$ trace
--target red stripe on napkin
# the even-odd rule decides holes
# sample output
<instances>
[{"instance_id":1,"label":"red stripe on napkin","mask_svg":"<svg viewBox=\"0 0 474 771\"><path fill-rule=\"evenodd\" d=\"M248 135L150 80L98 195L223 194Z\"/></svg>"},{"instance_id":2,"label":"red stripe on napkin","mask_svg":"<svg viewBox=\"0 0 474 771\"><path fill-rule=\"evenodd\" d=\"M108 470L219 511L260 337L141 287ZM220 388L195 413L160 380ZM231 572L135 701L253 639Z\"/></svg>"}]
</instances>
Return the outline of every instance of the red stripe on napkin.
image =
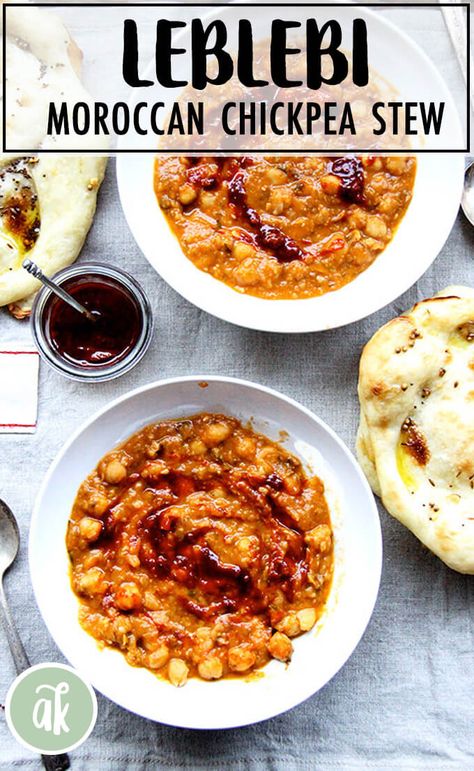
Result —
<instances>
[{"instance_id":1,"label":"red stripe on napkin","mask_svg":"<svg viewBox=\"0 0 474 771\"><path fill-rule=\"evenodd\" d=\"M25 423L0 423L0 428L14 428L21 427L23 428L36 427L36 423L31 424Z\"/></svg>"},{"instance_id":2,"label":"red stripe on napkin","mask_svg":"<svg viewBox=\"0 0 474 771\"><path fill-rule=\"evenodd\" d=\"M2 350L1 349L0 354L9 355L39 355L37 351L10 351Z\"/></svg>"},{"instance_id":3,"label":"red stripe on napkin","mask_svg":"<svg viewBox=\"0 0 474 771\"><path fill-rule=\"evenodd\" d=\"M0 344L0 435L11 434L32 434L37 428L38 373L39 354L31 345L22 343L18 341L9 343ZM10 344L12 349L7 349Z\"/></svg>"}]
</instances>

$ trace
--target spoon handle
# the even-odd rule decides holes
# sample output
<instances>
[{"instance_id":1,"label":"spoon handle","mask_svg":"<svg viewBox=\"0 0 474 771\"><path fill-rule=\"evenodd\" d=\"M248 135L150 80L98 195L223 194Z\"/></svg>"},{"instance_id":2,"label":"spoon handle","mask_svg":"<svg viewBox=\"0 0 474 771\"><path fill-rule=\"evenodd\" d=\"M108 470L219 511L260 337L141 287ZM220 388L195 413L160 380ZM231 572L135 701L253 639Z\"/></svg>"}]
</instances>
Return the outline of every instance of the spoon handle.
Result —
<instances>
[{"instance_id":1,"label":"spoon handle","mask_svg":"<svg viewBox=\"0 0 474 771\"><path fill-rule=\"evenodd\" d=\"M12 656L17 674L19 674L30 667L30 663L19 635L13 621L8 605L5 594L2 581L0 579L0 623L4 631ZM43 765L46 771L66 771L70 766L70 761L67 754L61 754L57 755L41 755Z\"/></svg>"},{"instance_id":2,"label":"spoon handle","mask_svg":"<svg viewBox=\"0 0 474 771\"><path fill-rule=\"evenodd\" d=\"M0 580L0 621L5 633L12 655L17 673L18 675L30 666L28 658L11 616L4 591L2 582Z\"/></svg>"},{"instance_id":3,"label":"spoon handle","mask_svg":"<svg viewBox=\"0 0 474 771\"><path fill-rule=\"evenodd\" d=\"M25 258L22 264L23 268L38 280L66 303L75 308L76 311L87 317L90 321L95 321L94 317L91 312L76 300L68 293L62 289L59 285L51 281L34 262L27 258Z\"/></svg>"},{"instance_id":4,"label":"spoon handle","mask_svg":"<svg viewBox=\"0 0 474 771\"><path fill-rule=\"evenodd\" d=\"M44 768L48 771L65 771L70 768L70 760L67 754L61 754L59 755L43 755L41 756Z\"/></svg>"}]
</instances>

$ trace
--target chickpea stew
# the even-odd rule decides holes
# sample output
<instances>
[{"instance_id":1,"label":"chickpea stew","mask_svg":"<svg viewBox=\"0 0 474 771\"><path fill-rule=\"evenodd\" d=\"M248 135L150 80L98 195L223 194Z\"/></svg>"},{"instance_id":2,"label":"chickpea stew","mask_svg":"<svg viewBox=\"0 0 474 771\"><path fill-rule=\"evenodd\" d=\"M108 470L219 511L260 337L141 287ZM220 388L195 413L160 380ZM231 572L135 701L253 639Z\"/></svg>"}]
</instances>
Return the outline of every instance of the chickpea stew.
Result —
<instances>
[{"instance_id":1,"label":"chickpea stew","mask_svg":"<svg viewBox=\"0 0 474 771\"><path fill-rule=\"evenodd\" d=\"M330 590L333 570L333 533L322 481L317 477L307 477L299 460L280 445L242 425L237 419L223 415L203 413L183 419L163 421L146 427L104 457L80 487L68 525L66 541L71 563L71 585L80 601L79 618L83 628L102 645L118 648L131 665L145 667L179 687L192 675L211 681L227 676L247 676L274 658L286 663L292 657L292 638L310 630L321 616Z\"/></svg>"},{"instance_id":2,"label":"chickpea stew","mask_svg":"<svg viewBox=\"0 0 474 771\"><path fill-rule=\"evenodd\" d=\"M416 172L416 159L412 157L343 156L338 158L324 157L210 158L169 156L155 159L154 187L158 202L184 253L198 268L240 292L268 299L297 299L313 297L338 289L351 281L368 268L391 240L411 200Z\"/></svg>"}]
</instances>

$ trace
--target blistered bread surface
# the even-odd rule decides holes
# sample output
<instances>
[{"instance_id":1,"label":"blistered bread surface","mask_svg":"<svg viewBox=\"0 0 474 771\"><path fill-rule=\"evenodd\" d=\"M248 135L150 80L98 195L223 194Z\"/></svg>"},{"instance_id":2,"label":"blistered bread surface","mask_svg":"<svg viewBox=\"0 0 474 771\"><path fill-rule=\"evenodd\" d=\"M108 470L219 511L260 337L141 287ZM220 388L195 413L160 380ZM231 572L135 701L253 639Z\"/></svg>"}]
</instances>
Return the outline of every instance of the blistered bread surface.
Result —
<instances>
[{"instance_id":1,"label":"blistered bread surface","mask_svg":"<svg viewBox=\"0 0 474 771\"><path fill-rule=\"evenodd\" d=\"M466 287L449 287L435 297L418 303L411 310L383 326L366 345L360 361L359 392L361 416L357 442L359 460L375 493L380 496L387 510L414 533L425 545L450 567L460 572L474 574L474 290Z\"/></svg>"}]
</instances>

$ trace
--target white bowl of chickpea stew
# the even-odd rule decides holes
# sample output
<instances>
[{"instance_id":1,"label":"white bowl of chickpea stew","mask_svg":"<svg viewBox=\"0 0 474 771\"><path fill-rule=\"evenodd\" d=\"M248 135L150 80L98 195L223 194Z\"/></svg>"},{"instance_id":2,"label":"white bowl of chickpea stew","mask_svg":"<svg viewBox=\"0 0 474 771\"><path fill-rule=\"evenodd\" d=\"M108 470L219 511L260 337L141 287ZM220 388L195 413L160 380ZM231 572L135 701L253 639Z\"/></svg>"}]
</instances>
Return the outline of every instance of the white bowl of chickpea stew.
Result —
<instances>
[{"instance_id":1,"label":"white bowl of chickpea stew","mask_svg":"<svg viewBox=\"0 0 474 771\"><path fill-rule=\"evenodd\" d=\"M287 157L192 158L167 156L154 159L149 156L119 157L117 165L119 192L128 224L142 252L161 276L186 299L219 318L245 327L274 332L307 332L339 327L370 315L402 294L428 269L446 241L458 211L463 182L463 159L457 155L430 154L410 157L401 156Z\"/></svg>"},{"instance_id":2,"label":"white bowl of chickpea stew","mask_svg":"<svg viewBox=\"0 0 474 771\"><path fill-rule=\"evenodd\" d=\"M36 599L49 630L64 655L98 690L128 710L160 722L189 728L226 728L254 723L286 711L318 691L338 671L356 647L369 620L377 595L381 566L381 528L373 496L353 456L329 427L304 407L271 389L232 378L190 377L153 383L120 397L82 426L63 448L47 474L34 509L30 538L30 568Z\"/></svg>"}]
</instances>

